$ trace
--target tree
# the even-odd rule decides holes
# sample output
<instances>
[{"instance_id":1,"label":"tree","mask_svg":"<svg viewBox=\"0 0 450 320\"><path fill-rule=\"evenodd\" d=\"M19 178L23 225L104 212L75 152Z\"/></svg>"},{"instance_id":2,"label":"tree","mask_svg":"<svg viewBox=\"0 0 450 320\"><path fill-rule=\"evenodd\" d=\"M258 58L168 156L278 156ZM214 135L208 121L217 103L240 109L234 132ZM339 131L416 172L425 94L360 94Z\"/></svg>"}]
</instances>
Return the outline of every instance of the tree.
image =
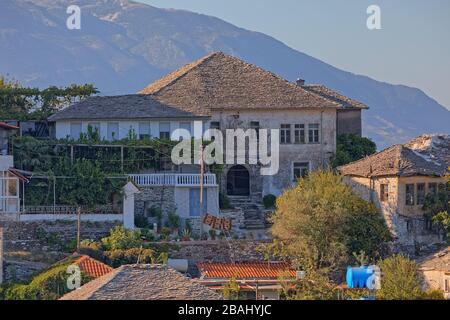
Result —
<instances>
[{"instance_id":1,"label":"tree","mask_svg":"<svg viewBox=\"0 0 450 320\"><path fill-rule=\"evenodd\" d=\"M363 251L372 258L379 256L381 244L390 239L389 232L381 216L373 205L357 196L350 187L344 184L341 177L331 172L312 172L305 178L300 180L297 186L284 192L277 200L276 210L272 218L273 225L272 234L282 242L286 251L294 264L306 270L320 270L325 268L330 271L343 266L353 258L352 253Z\"/></svg>"},{"instance_id":2,"label":"tree","mask_svg":"<svg viewBox=\"0 0 450 320\"><path fill-rule=\"evenodd\" d=\"M376 144L371 140L367 138L358 136L353 134L342 134L337 137L337 141L336 154L332 162L332 167L336 167L347 164L351 162L356 161L372 154L376 153Z\"/></svg>"},{"instance_id":3,"label":"tree","mask_svg":"<svg viewBox=\"0 0 450 320\"><path fill-rule=\"evenodd\" d=\"M239 296L240 288L239 284L236 279L237 278L231 278L228 283L224 284L222 291L225 300L239 300Z\"/></svg>"},{"instance_id":4,"label":"tree","mask_svg":"<svg viewBox=\"0 0 450 320\"><path fill-rule=\"evenodd\" d=\"M28 88L24 87L17 81L8 79L0 76L0 117L5 118L24 120L33 119L38 120L45 119L53 113L70 104L100 92L91 84L85 84L79 85L73 84L67 87L63 88L52 86L42 90L38 88Z\"/></svg>"},{"instance_id":5,"label":"tree","mask_svg":"<svg viewBox=\"0 0 450 320\"><path fill-rule=\"evenodd\" d=\"M427 211L427 216L432 219L432 222L445 232L446 238L449 243L450 241L450 177L449 175L447 183L442 183L439 187L436 194L432 195L427 195L425 202L423 206L423 210Z\"/></svg>"},{"instance_id":6,"label":"tree","mask_svg":"<svg viewBox=\"0 0 450 320\"><path fill-rule=\"evenodd\" d=\"M382 273L381 284L381 288L377 293L377 298L388 300L408 300L421 299L426 296L422 290L423 282L423 278L420 273L418 266L415 262L408 259L402 255L394 255L382 261L379 265Z\"/></svg>"},{"instance_id":7,"label":"tree","mask_svg":"<svg viewBox=\"0 0 450 320\"><path fill-rule=\"evenodd\" d=\"M283 295L289 300L336 300L339 296L339 292L336 285L325 275L319 272L312 270L306 273L305 272L305 277L296 281L294 287L290 284L283 286Z\"/></svg>"}]
</instances>

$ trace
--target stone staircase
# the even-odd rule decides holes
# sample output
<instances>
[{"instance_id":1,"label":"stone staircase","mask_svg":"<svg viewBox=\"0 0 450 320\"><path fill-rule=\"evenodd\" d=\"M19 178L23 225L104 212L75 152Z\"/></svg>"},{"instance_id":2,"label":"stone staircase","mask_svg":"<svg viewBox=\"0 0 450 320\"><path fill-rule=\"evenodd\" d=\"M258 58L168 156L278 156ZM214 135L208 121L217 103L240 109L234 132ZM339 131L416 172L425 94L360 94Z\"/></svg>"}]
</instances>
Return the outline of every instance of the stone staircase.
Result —
<instances>
[{"instance_id":1,"label":"stone staircase","mask_svg":"<svg viewBox=\"0 0 450 320\"><path fill-rule=\"evenodd\" d=\"M239 208L243 211L244 215L244 222L241 227L242 229L253 230L263 229L267 228L264 213L264 207L261 203L261 200L257 200L262 198L256 195L249 196L228 196L231 205L235 208Z\"/></svg>"}]
</instances>

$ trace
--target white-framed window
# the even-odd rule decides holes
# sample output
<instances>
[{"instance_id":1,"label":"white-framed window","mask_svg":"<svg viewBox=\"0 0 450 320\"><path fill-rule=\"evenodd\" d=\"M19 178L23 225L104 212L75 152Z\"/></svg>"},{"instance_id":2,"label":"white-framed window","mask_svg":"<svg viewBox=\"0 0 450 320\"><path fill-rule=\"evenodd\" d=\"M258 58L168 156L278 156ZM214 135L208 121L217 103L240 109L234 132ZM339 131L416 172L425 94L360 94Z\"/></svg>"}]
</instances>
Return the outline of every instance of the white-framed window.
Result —
<instances>
[{"instance_id":1,"label":"white-framed window","mask_svg":"<svg viewBox=\"0 0 450 320\"><path fill-rule=\"evenodd\" d=\"M160 123L159 124L159 137L160 139L164 139L169 140L170 138L170 123L168 122L162 122Z\"/></svg>"},{"instance_id":2,"label":"white-framed window","mask_svg":"<svg viewBox=\"0 0 450 320\"><path fill-rule=\"evenodd\" d=\"M118 140L119 138L119 123L117 122L109 122L107 125L107 138L109 141Z\"/></svg>"},{"instance_id":3,"label":"white-framed window","mask_svg":"<svg viewBox=\"0 0 450 320\"><path fill-rule=\"evenodd\" d=\"M191 122L180 122L179 128L187 131L188 132L192 135ZM180 134L179 139L181 142L183 139L183 138Z\"/></svg>"},{"instance_id":4,"label":"white-framed window","mask_svg":"<svg viewBox=\"0 0 450 320\"><path fill-rule=\"evenodd\" d=\"M250 128L255 130L256 132L256 136L259 141L259 134L260 126L260 122L258 121L251 121L250 124Z\"/></svg>"},{"instance_id":5,"label":"white-framed window","mask_svg":"<svg viewBox=\"0 0 450 320\"><path fill-rule=\"evenodd\" d=\"M310 169L310 165L309 162L293 162L292 167L292 171L293 181L295 182L300 178L301 178L305 177L308 173Z\"/></svg>"},{"instance_id":6,"label":"white-framed window","mask_svg":"<svg viewBox=\"0 0 450 320\"><path fill-rule=\"evenodd\" d=\"M80 122L74 122L70 123L70 137L76 140L79 139L82 132L82 123Z\"/></svg>"},{"instance_id":7,"label":"white-framed window","mask_svg":"<svg viewBox=\"0 0 450 320\"><path fill-rule=\"evenodd\" d=\"M316 124L309 124L308 127L308 139L309 143L319 143L320 141L320 124L314 123Z\"/></svg>"},{"instance_id":8,"label":"white-framed window","mask_svg":"<svg viewBox=\"0 0 450 320\"><path fill-rule=\"evenodd\" d=\"M295 124L294 127L294 143L297 144L304 144L305 142L305 125L303 124Z\"/></svg>"},{"instance_id":9,"label":"white-framed window","mask_svg":"<svg viewBox=\"0 0 450 320\"><path fill-rule=\"evenodd\" d=\"M215 129L220 130L220 122L218 121L211 121L210 124L210 129Z\"/></svg>"},{"instance_id":10,"label":"white-framed window","mask_svg":"<svg viewBox=\"0 0 450 320\"><path fill-rule=\"evenodd\" d=\"M191 126L191 122L180 122L180 129L182 129L187 130L190 134L192 131Z\"/></svg>"},{"instance_id":11,"label":"white-framed window","mask_svg":"<svg viewBox=\"0 0 450 320\"><path fill-rule=\"evenodd\" d=\"M150 138L151 134L150 123L148 122L140 122L139 125L139 139L141 139Z\"/></svg>"},{"instance_id":12,"label":"white-framed window","mask_svg":"<svg viewBox=\"0 0 450 320\"><path fill-rule=\"evenodd\" d=\"M100 135L100 123L98 122L91 122L89 123L88 124L88 128L91 128L92 129L92 133L96 133L96 134Z\"/></svg>"},{"instance_id":13,"label":"white-framed window","mask_svg":"<svg viewBox=\"0 0 450 320\"><path fill-rule=\"evenodd\" d=\"M291 142L291 125L289 124L281 124L280 129L280 144L290 144Z\"/></svg>"}]
</instances>

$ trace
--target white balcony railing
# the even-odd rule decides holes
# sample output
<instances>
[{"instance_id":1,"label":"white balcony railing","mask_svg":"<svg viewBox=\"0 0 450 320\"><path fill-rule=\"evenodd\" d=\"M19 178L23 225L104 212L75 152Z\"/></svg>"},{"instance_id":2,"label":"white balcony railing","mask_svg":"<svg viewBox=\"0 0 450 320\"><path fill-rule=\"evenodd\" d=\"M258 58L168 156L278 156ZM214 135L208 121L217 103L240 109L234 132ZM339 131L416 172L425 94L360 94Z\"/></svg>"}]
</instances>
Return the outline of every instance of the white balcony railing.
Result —
<instances>
[{"instance_id":1,"label":"white balcony railing","mask_svg":"<svg viewBox=\"0 0 450 320\"><path fill-rule=\"evenodd\" d=\"M134 182L140 186L178 186L193 187L200 186L201 178L200 174L130 174L129 176ZM205 187L217 186L215 174L205 174L204 176L203 183Z\"/></svg>"}]
</instances>

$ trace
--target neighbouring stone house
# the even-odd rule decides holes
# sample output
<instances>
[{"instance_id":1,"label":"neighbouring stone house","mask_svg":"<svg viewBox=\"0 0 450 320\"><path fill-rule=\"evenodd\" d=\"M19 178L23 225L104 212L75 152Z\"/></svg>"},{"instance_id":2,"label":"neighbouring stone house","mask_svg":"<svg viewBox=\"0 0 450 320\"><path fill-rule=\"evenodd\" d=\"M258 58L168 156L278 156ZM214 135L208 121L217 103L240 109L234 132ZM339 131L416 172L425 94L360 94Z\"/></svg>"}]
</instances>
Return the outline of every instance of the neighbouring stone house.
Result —
<instances>
[{"instance_id":1,"label":"neighbouring stone house","mask_svg":"<svg viewBox=\"0 0 450 320\"><path fill-rule=\"evenodd\" d=\"M91 127L97 130L102 138L109 140L122 139L132 132L138 137L169 138L177 128L187 129L197 139L208 129L255 129L259 140L259 129L278 129L280 133L279 168L277 175L261 176L261 164L226 164L220 177L207 173L203 182L206 189L204 208L199 208L200 182L198 165L169 166L160 171L131 173L130 177L143 189L140 195L136 195L136 213L147 213L156 202L165 213L176 210L179 215L186 218L193 217L198 220L202 213L219 214L218 190L230 197L233 206L243 209L243 213L236 215L236 219L244 220L244 228L262 229L266 227L264 209L261 204L263 196L269 194L279 195L284 189L295 184L298 177L305 175L308 171L326 167L336 150L336 136L340 133L361 134L361 111L367 108L364 104L343 96L321 85L307 85L301 80L291 83L272 73L234 57L219 52L210 54L179 69L152 83L138 94L112 97L94 97L75 104L49 118L54 123L56 138L77 138ZM202 121L203 125L201 132L194 132L194 121Z\"/></svg>"},{"instance_id":2,"label":"neighbouring stone house","mask_svg":"<svg viewBox=\"0 0 450 320\"><path fill-rule=\"evenodd\" d=\"M11 138L19 128L19 127L3 122L0 122L0 220L17 214L21 209L21 186L20 182L24 182L28 179L24 176L24 172L14 169L14 159L12 153L10 152L11 144Z\"/></svg>"},{"instance_id":3,"label":"neighbouring stone house","mask_svg":"<svg viewBox=\"0 0 450 320\"><path fill-rule=\"evenodd\" d=\"M197 283L171 268L163 265L137 265L124 265L102 276L63 296L60 300L222 300L221 295Z\"/></svg>"},{"instance_id":4,"label":"neighbouring stone house","mask_svg":"<svg viewBox=\"0 0 450 320\"><path fill-rule=\"evenodd\" d=\"M395 145L375 154L360 160L338 168L339 172L344 176L344 181L352 186L357 193L361 195L364 199L372 201L381 211L399 249L416 254L434 244L440 243L442 239L423 209L423 205L427 194L435 194L441 184L446 182L445 175L449 172L450 160L450 137L446 135L423 135L403 145Z\"/></svg>"},{"instance_id":5,"label":"neighbouring stone house","mask_svg":"<svg viewBox=\"0 0 450 320\"><path fill-rule=\"evenodd\" d=\"M444 296L446 299L450 299L450 247L446 247L438 252L420 259L418 261L420 269L424 275L425 285L425 290L440 290L444 292Z\"/></svg>"},{"instance_id":6,"label":"neighbouring stone house","mask_svg":"<svg viewBox=\"0 0 450 320\"><path fill-rule=\"evenodd\" d=\"M283 285L287 286L296 280L296 276L297 272L291 268L289 264L284 262L264 262L247 261L235 263L204 262L196 264L200 274L198 281L202 284L221 293L225 286L229 284L232 279L236 282L239 287L239 298L246 300L279 300Z\"/></svg>"}]
</instances>

